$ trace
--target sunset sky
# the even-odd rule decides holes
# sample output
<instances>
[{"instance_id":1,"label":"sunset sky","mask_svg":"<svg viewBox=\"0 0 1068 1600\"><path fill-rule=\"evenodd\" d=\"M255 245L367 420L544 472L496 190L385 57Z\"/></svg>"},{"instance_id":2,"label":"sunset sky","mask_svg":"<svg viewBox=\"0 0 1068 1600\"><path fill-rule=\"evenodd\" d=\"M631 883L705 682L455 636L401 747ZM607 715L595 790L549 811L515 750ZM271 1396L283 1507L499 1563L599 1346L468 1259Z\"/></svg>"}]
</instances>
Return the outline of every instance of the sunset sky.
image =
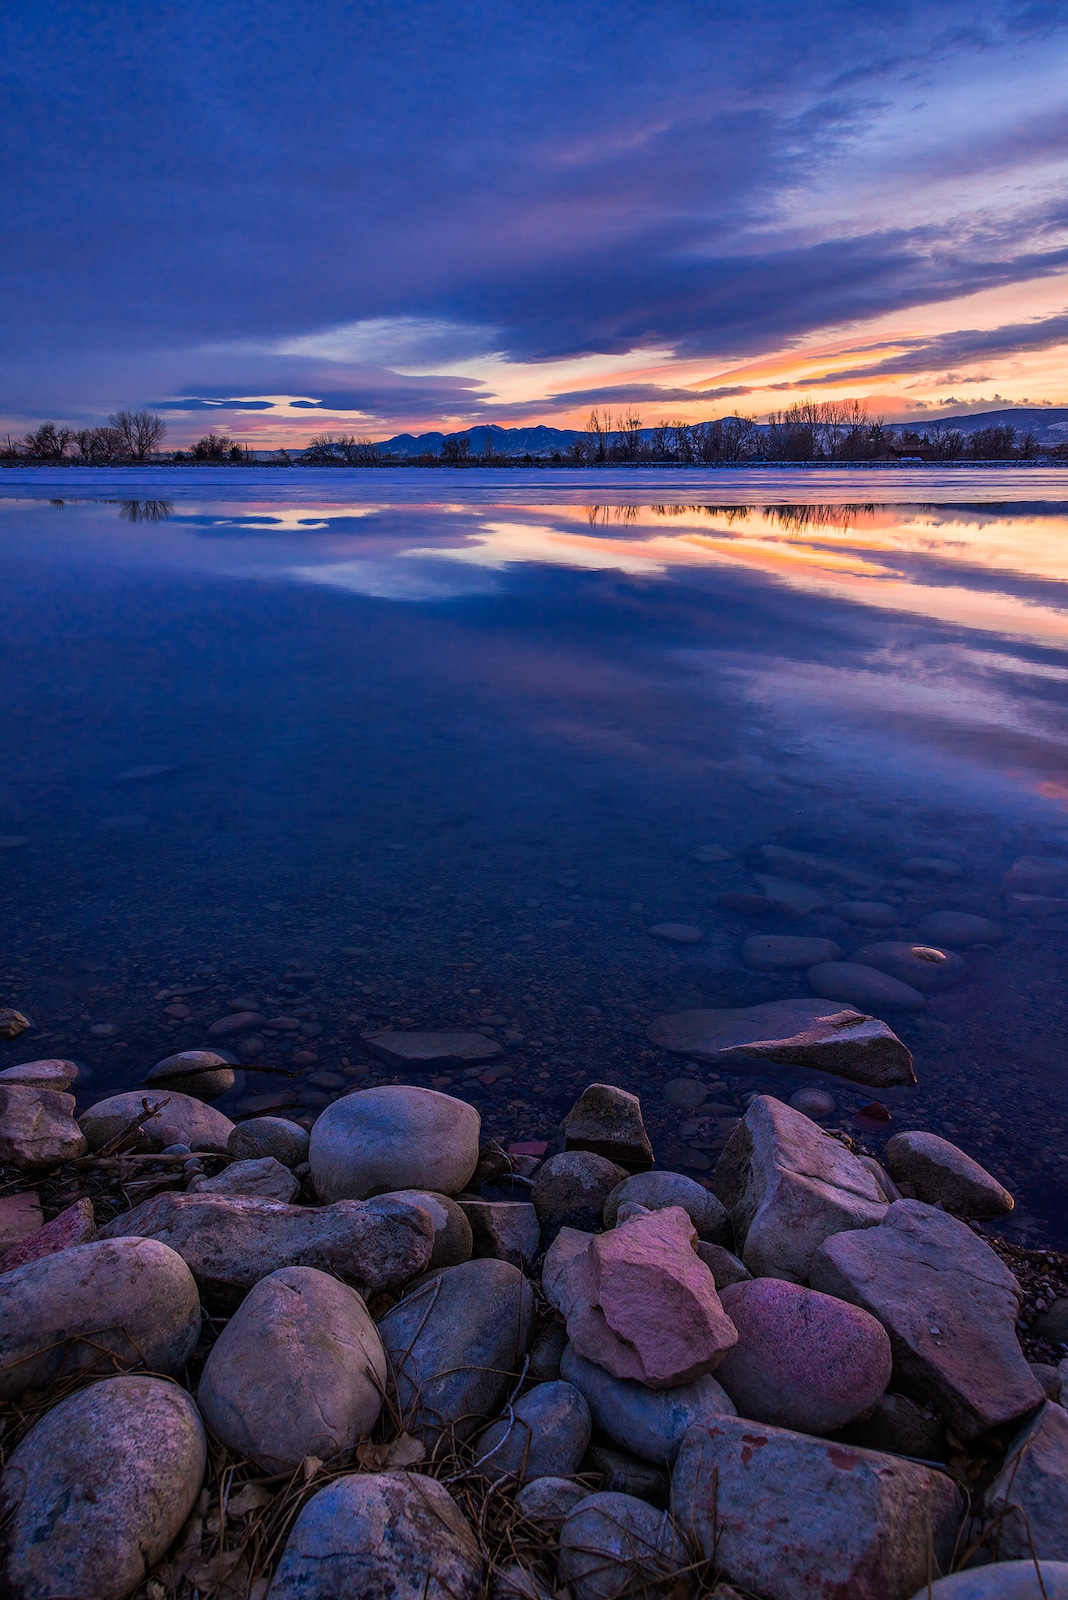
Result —
<instances>
[{"instance_id":1,"label":"sunset sky","mask_svg":"<svg viewBox=\"0 0 1068 1600\"><path fill-rule=\"evenodd\" d=\"M120 406L148 406L166 415L172 444L215 428L265 447L339 430L372 437L480 424L581 426L592 405L635 408L648 423L742 412L760 418L798 398L860 397L889 419L1025 402L1068 405L1068 9L1062 2L861 0L556 0L394 4L119 0L50 6L14 0L0 14L4 123L4 247L0 254L0 430L18 434L45 418L88 426Z\"/></svg>"}]
</instances>

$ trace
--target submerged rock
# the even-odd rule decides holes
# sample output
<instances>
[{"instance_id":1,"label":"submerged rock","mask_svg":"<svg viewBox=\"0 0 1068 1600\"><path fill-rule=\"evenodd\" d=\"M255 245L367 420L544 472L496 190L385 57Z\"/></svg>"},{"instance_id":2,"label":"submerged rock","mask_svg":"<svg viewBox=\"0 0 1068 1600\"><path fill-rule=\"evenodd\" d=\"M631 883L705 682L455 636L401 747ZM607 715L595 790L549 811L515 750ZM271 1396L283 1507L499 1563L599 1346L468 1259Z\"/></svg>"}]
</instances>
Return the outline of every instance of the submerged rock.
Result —
<instances>
[{"instance_id":1,"label":"submerged rock","mask_svg":"<svg viewBox=\"0 0 1068 1600\"><path fill-rule=\"evenodd\" d=\"M943 951L933 946L903 941L882 941L865 945L854 952L850 959L854 963L866 965L891 976L924 994L937 993L956 985L967 977L969 968L963 958L953 952Z\"/></svg>"},{"instance_id":2,"label":"submerged rock","mask_svg":"<svg viewBox=\"0 0 1068 1600\"><path fill-rule=\"evenodd\" d=\"M987 918L962 911L939 910L928 912L920 921L919 930L923 937L941 943L966 947L978 944L998 944L1004 940L1005 932L999 924Z\"/></svg>"},{"instance_id":3,"label":"submerged rock","mask_svg":"<svg viewBox=\"0 0 1068 1600\"><path fill-rule=\"evenodd\" d=\"M480 1118L475 1108L449 1095L417 1086L383 1085L347 1095L326 1108L316 1121L311 1136L309 1158L315 1190L323 1200L357 1199L401 1189L424 1189L447 1194L458 1194L471 1179L478 1161Z\"/></svg>"},{"instance_id":4,"label":"submerged rock","mask_svg":"<svg viewBox=\"0 0 1068 1600\"><path fill-rule=\"evenodd\" d=\"M502 1046L494 1039L475 1031L411 1032L389 1029L382 1029L360 1037L368 1052L392 1067L410 1071L476 1065L496 1059L503 1053Z\"/></svg>"},{"instance_id":5,"label":"submerged rock","mask_svg":"<svg viewBox=\"0 0 1068 1600\"><path fill-rule=\"evenodd\" d=\"M756 879L764 896L774 910L789 918L801 918L817 910L825 909L828 902L823 894L803 883L770 874L756 874Z\"/></svg>"},{"instance_id":6,"label":"submerged rock","mask_svg":"<svg viewBox=\"0 0 1068 1600\"><path fill-rule=\"evenodd\" d=\"M756 1057L784 1064L810 1067L877 1088L916 1082L910 1052L885 1023L856 1011L813 999L793 999L744 1008L688 1011L661 1017L646 1032L654 1046L718 1065L735 1057L749 1061Z\"/></svg>"},{"instance_id":7,"label":"submerged rock","mask_svg":"<svg viewBox=\"0 0 1068 1600\"><path fill-rule=\"evenodd\" d=\"M648 928L649 935L668 943L694 944L702 941L704 937L702 930L695 925L667 922L653 925Z\"/></svg>"},{"instance_id":8,"label":"submerged rock","mask_svg":"<svg viewBox=\"0 0 1068 1600\"><path fill-rule=\"evenodd\" d=\"M902 913L895 907L884 902L874 901L844 901L831 906L832 914L842 920L854 925L882 928L897 925L902 921Z\"/></svg>"},{"instance_id":9,"label":"submerged rock","mask_svg":"<svg viewBox=\"0 0 1068 1600\"><path fill-rule=\"evenodd\" d=\"M827 999L842 1002L871 1011L914 1011L923 1009L926 1004L925 996L913 986L875 968L856 961L824 962L809 969L807 979L814 993Z\"/></svg>"},{"instance_id":10,"label":"submerged rock","mask_svg":"<svg viewBox=\"0 0 1068 1600\"><path fill-rule=\"evenodd\" d=\"M880 880L868 871L850 864L816 854L773 845L762 845L761 853L767 866L792 880L800 880L845 885L861 889L877 889Z\"/></svg>"},{"instance_id":11,"label":"submerged rock","mask_svg":"<svg viewBox=\"0 0 1068 1600\"><path fill-rule=\"evenodd\" d=\"M9 1456L0 1491L4 1524L2 1568L3 1592L14 1600L49 1600L56 1596L90 1597L94 1600L126 1600L177 1537L200 1492L207 1454L204 1433L193 1400L177 1385L149 1376L123 1376L101 1381L70 1396L51 1408Z\"/></svg>"},{"instance_id":12,"label":"submerged rock","mask_svg":"<svg viewBox=\"0 0 1068 1600\"><path fill-rule=\"evenodd\" d=\"M773 972L803 970L820 962L834 961L842 955L842 948L830 939L815 937L763 935L752 935L744 941L742 949L742 964L751 970Z\"/></svg>"}]
</instances>

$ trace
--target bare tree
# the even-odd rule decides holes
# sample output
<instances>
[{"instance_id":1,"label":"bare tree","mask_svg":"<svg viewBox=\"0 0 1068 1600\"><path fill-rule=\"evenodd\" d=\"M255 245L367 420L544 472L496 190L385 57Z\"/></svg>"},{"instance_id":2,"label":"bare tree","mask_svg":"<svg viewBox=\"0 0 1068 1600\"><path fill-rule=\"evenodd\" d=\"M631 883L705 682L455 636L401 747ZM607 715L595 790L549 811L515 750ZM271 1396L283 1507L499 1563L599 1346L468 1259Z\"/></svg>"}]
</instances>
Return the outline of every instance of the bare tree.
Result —
<instances>
[{"instance_id":1,"label":"bare tree","mask_svg":"<svg viewBox=\"0 0 1068 1600\"><path fill-rule=\"evenodd\" d=\"M600 462L606 461L609 441L611 436L611 416L606 410L603 420L597 408L593 408L587 421L586 427L588 458Z\"/></svg>"},{"instance_id":2,"label":"bare tree","mask_svg":"<svg viewBox=\"0 0 1068 1600\"><path fill-rule=\"evenodd\" d=\"M23 443L25 452L31 459L41 461L59 461L63 459L74 436L71 430L64 426L58 426L52 422L46 422L25 436Z\"/></svg>"},{"instance_id":3,"label":"bare tree","mask_svg":"<svg viewBox=\"0 0 1068 1600\"><path fill-rule=\"evenodd\" d=\"M441 460L445 464L453 467L467 464L470 457L470 440L466 432L447 436L443 441L441 453Z\"/></svg>"},{"instance_id":4,"label":"bare tree","mask_svg":"<svg viewBox=\"0 0 1068 1600\"><path fill-rule=\"evenodd\" d=\"M109 424L121 433L128 455L135 460L143 461L160 446L166 433L166 424L163 419L144 410L133 412L123 410L108 417Z\"/></svg>"},{"instance_id":5,"label":"bare tree","mask_svg":"<svg viewBox=\"0 0 1068 1600\"><path fill-rule=\"evenodd\" d=\"M128 458L124 437L118 428L110 427L98 427L78 431L75 435L79 459L91 465L108 465Z\"/></svg>"}]
</instances>

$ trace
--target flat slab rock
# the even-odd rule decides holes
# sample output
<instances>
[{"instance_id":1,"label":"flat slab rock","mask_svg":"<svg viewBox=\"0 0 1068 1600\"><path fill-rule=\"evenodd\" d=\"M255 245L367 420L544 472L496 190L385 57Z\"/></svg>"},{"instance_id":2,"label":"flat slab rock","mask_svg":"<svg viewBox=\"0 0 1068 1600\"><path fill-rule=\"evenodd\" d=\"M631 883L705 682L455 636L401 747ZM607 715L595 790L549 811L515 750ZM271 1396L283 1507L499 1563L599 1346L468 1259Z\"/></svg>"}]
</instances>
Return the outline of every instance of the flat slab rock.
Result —
<instances>
[{"instance_id":1,"label":"flat slab rock","mask_svg":"<svg viewBox=\"0 0 1068 1600\"><path fill-rule=\"evenodd\" d=\"M494 1059L503 1053L502 1046L495 1040L477 1032L450 1031L434 1032L406 1032L401 1030L383 1029L361 1036L361 1042L370 1053L391 1066L412 1070L476 1064Z\"/></svg>"},{"instance_id":2,"label":"flat slab rock","mask_svg":"<svg viewBox=\"0 0 1068 1600\"><path fill-rule=\"evenodd\" d=\"M715 1065L732 1056L748 1060L759 1058L783 1064L809 1067L874 1087L915 1084L911 1053L886 1023L849 1007L821 1000L804 998L770 1002L753 1007L686 1011L659 1017L647 1031L647 1037L657 1047Z\"/></svg>"},{"instance_id":3,"label":"flat slab rock","mask_svg":"<svg viewBox=\"0 0 1068 1600\"><path fill-rule=\"evenodd\" d=\"M1045 1395L1024 1357L1015 1334L1021 1289L1007 1267L963 1222L917 1200L901 1200L889 1207L880 1226L860 1231L840 1232L827 1239L812 1258L811 1286L863 1307L877 1317L889 1333L894 1361L894 1387L933 1404L959 1438L966 1440L1034 1411Z\"/></svg>"},{"instance_id":4,"label":"flat slab rock","mask_svg":"<svg viewBox=\"0 0 1068 1600\"><path fill-rule=\"evenodd\" d=\"M718 1417L694 1423L683 1440L673 1474L672 1500L675 1517L727 1580L754 1594L787 1600L906 1600L948 1566L964 1502L949 1477L893 1456L851 1447L739 1418Z\"/></svg>"}]
</instances>

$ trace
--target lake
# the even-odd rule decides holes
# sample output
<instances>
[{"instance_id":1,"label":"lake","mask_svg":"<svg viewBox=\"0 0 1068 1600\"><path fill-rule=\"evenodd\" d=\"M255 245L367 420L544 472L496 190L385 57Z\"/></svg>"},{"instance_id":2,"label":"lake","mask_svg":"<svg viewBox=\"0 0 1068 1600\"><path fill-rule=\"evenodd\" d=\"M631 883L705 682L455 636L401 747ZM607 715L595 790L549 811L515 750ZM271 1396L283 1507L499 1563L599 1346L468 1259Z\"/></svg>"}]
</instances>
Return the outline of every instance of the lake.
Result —
<instances>
[{"instance_id":1,"label":"lake","mask_svg":"<svg viewBox=\"0 0 1068 1600\"><path fill-rule=\"evenodd\" d=\"M1020 857L1068 858L1068 473L1051 469L925 470L844 471L11 470L0 473L3 778L0 794L0 1002L27 1012L35 1029L0 1048L0 1064L67 1055L88 1068L80 1102L137 1084L162 1055L213 1043L206 1029L240 999L288 1027L222 1041L245 1069L219 1109L239 1115L271 1105L308 1116L348 1088L383 1076L361 1051L360 1034L381 1025L485 1028L506 1047L499 1071L434 1080L478 1105L491 1136L547 1140L585 1083L605 1079L639 1092L660 1160L706 1177L747 1093L823 1085L837 1102L829 1121L877 1153L889 1132L924 1126L959 1143L1015 1191L1018 1210L999 1229L1015 1241L1068 1247L1068 1076L1065 1069L1065 911L1005 895L1004 874ZM964 947L965 981L888 1020L914 1052L919 1085L880 1096L893 1121L873 1124L870 1089L794 1069L719 1073L716 1127L664 1102L663 1084L694 1069L649 1044L644 1031L658 1014L698 1006L740 1006L810 993L805 972L753 972L741 959L752 933L823 936L848 954L873 940L924 940L923 919L947 909L993 918L1006 937ZM814 853L871 880L861 893L815 874L817 909L790 918L765 891L766 845ZM857 924L839 912L859 899L892 908L886 928ZM664 923L698 928L699 942L674 944L647 931ZM1054 901L1066 893L1056 865L1045 871Z\"/></svg>"}]
</instances>

